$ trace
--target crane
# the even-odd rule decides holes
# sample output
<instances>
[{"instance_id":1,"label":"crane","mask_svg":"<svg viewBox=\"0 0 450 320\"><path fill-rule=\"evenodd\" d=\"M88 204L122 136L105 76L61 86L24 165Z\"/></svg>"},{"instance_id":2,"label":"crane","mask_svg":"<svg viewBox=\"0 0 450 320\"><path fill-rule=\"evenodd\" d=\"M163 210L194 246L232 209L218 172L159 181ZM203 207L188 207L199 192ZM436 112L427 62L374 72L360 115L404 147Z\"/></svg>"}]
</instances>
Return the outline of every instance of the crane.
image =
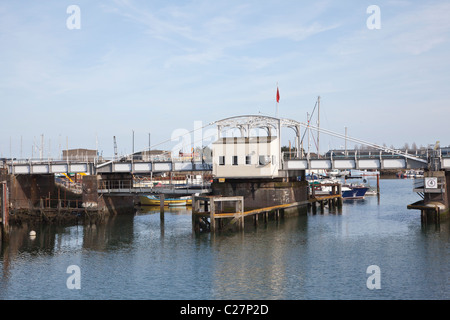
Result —
<instances>
[{"instance_id":1,"label":"crane","mask_svg":"<svg viewBox=\"0 0 450 320\"><path fill-rule=\"evenodd\" d=\"M116 138L117 137L113 136L114 146L114 160L116 160L118 155L117 151L117 147Z\"/></svg>"}]
</instances>

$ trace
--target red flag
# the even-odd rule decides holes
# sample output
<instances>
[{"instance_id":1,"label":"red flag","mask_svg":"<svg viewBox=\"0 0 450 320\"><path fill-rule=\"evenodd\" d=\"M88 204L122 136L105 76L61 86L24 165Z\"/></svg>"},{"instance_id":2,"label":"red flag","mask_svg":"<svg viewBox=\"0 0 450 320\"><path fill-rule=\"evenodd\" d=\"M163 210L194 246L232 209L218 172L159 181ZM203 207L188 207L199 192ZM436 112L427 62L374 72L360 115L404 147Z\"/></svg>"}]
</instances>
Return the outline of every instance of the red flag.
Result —
<instances>
[{"instance_id":1,"label":"red flag","mask_svg":"<svg viewBox=\"0 0 450 320\"><path fill-rule=\"evenodd\" d=\"M277 103L279 103L280 97L279 90L277 86L277 92L276 99Z\"/></svg>"}]
</instances>

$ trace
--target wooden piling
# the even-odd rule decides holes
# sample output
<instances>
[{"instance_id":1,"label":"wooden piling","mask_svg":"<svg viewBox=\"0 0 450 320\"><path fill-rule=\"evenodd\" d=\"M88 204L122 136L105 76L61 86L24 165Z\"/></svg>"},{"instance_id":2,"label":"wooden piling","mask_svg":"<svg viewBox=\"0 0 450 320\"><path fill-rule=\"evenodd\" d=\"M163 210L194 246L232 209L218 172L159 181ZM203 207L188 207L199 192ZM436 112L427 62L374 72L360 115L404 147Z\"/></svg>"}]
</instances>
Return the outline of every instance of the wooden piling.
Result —
<instances>
[{"instance_id":1,"label":"wooden piling","mask_svg":"<svg viewBox=\"0 0 450 320\"><path fill-rule=\"evenodd\" d=\"M9 195L6 181L2 182L1 183L1 191L0 189L1 195L1 236L0 241L4 241L5 242L9 241Z\"/></svg>"},{"instance_id":2,"label":"wooden piling","mask_svg":"<svg viewBox=\"0 0 450 320\"><path fill-rule=\"evenodd\" d=\"M379 196L380 192L380 173L377 173L377 193Z\"/></svg>"},{"instance_id":3,"label":"wooden piling","mask_svg":"<svg viewBox=\"0 0 450 320\"><path fill-rule=\"evenodd\" d=\"M215 218L216 220L215 213L215 207L214 200L212 200L210 204L210 230L213 232L217 231L216 230L216 223Z\"/></svg>"},{"instance_id":4,"label":"wooden piling","mask_svg":"<svg viewBox=\"0 0 450 320\"><path fill-rule=\"evenodd\" d=\"M160 220L164 221L164 206L165 196L164 194L160 194L159 199L160 197Z\"/></svg>"}]
</instances>

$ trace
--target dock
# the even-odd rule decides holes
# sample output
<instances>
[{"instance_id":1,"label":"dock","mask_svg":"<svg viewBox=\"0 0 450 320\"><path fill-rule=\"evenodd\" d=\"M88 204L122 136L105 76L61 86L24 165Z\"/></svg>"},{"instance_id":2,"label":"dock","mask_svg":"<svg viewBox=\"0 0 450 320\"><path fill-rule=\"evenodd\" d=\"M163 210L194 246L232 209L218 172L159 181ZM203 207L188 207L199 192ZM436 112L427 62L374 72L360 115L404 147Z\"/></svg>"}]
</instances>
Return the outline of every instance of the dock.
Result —
<instances>
[{"instance_id":1,"label":"dock","mask_svg":"<svg viewBox=\"0 0 450 320\"><path fill-rule=\"evenodd\" d=\"M250 223L255 227L262 223L266 224L271 220L279 221L285 217L287 211L299 212L298 209L305 208L312 208L313 214L316 214L317 203L319 204L322 214L327 203L329 207L342 207L342 197L340 193L336 193L328 195L318 195L310 196L308 200L297 202L277 205L244 211L244 197L240 196L229 197L217 196L194 196L192 200L192 224L194 232L211 232L231 230L235 230L242 231L246 223Z\"/></svg>"}]
</instances>

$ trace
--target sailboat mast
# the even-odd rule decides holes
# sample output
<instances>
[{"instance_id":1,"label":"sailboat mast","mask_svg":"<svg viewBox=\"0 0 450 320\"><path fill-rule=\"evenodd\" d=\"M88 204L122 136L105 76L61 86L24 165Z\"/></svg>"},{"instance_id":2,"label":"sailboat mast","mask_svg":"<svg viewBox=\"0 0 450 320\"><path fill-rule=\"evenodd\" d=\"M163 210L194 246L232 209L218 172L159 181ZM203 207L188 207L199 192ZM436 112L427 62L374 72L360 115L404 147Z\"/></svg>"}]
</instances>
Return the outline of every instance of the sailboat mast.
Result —
<instances>
[{"instance_id":1,"label":"sailboat mast","mask_svg":"<svg viewBox=\"0 0 450 320\"><path fill-rule=\"evenodd\" d=\"M318 98L318 112L317 129L317 153L319 159L320 157L320 144L319 140L320 128L320 95Z\"/></svg>"}]
</instances>

